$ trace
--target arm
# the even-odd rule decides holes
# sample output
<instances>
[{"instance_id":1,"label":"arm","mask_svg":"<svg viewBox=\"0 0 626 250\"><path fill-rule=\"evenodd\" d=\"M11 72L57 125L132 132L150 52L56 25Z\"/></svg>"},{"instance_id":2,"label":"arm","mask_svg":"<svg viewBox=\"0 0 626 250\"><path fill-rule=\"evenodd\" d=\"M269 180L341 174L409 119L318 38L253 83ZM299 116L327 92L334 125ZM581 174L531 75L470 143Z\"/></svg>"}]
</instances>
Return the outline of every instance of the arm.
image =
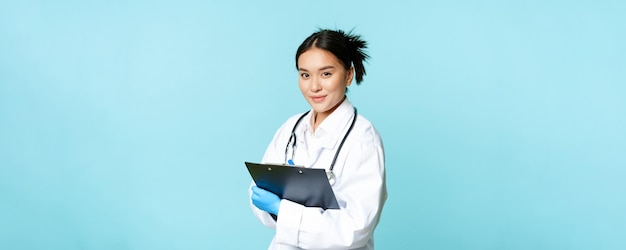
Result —
<instances>
[{"instance_id":1,"label":"arm","mask_svg":"<svg viewBox=\"0 0 626 250\"><path fill-rule=\"evenodd\" d=\"M297 246L304 249L315 248L350 248L361 247L368 243L379 220L383 205L386 198L386 192L383 148L379 136L370 131L370 136L365 136L368 140L358 142L352 146L348 152L349 157L344 159L341 169L336 168L337 182L333 188L340 205L340 209L330 209L325 211L320 208L308 207L286 200L282 200L279 210L279 215L276 224L276 243Z\"/></svg>"}]
</instances>

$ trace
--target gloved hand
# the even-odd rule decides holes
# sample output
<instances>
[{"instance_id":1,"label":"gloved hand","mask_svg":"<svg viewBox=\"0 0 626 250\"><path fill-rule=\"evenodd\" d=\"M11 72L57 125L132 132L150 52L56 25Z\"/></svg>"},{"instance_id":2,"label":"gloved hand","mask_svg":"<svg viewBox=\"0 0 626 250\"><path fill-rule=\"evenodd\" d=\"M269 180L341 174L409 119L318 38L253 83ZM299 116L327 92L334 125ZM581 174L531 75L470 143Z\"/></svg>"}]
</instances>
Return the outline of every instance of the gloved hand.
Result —
<instances>
[{"instance_id":1,"label":"gloved hand","mask_svg":"<svg viewBox=\"0 0 626 250\"><path fill-rule=\"evenodd\" d=\"M281 200L277 195L271 192L264 189L260 188L256 186L252 186L252 196L251 194L252 203L258 208L271 214L278 215L278 212Z\"/></svg>"}]
</instances>

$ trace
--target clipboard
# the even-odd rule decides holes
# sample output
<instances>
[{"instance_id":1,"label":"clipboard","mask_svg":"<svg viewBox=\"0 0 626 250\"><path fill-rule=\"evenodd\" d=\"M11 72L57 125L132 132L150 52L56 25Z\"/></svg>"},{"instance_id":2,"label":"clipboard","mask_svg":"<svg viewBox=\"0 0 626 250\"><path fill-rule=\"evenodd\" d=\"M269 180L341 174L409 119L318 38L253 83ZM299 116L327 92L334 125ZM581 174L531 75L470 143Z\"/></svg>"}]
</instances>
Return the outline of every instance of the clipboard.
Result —
<instances>
[{"instance_id":1,"label":"clipboard","mask_svg":"<svg viewBox=\"0 0 626 250\"><path fill-rule=\"evenodd\" d=\"M298 203L307 207L320 207L324 209L339 209L339 206L324 169L305 168L303 167L272 164L263 164L248 162L244 162L250 174L257 186L266 190L270 191L278 196L282 199L286 199Z\"/></svg>"}]
</instances>

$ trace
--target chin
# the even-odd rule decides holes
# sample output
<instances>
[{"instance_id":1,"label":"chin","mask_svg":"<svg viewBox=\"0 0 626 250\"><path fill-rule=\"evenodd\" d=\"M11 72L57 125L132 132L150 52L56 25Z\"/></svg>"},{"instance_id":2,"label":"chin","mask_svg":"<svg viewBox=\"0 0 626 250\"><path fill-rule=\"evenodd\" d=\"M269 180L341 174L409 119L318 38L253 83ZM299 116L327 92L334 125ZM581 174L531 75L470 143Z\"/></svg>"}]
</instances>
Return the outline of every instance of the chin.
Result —
<instances>
[{"instance_id":1,"label":"chin","mask_svg":"<svg viewBox=\"0 0 626 250\"><path fill-rule=\"evenodd\" d=\"M314 108L314 111L317 113L325 113L329 111L331 109L327 108Z\"/></svg>"},{"instance_id":2,"label":"chin","mask_svg":"<svg viewBox=\"0 0 626 250\"><path fill-rule=\"evenodd\" d=\"M311 103L311 105L310 105L313 111L318 112L316 113L323 112L326 110L324 107L320 107L317 103Z\"/></svg>"}]
</instances>

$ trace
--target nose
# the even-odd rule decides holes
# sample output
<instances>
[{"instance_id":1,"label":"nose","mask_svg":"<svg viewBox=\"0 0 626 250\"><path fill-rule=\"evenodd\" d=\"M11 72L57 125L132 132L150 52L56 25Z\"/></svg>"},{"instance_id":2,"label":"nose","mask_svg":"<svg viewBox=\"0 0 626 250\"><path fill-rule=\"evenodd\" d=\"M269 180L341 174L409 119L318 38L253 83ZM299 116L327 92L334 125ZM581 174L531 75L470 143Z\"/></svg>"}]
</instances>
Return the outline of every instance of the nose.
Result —
<instances>
[{"instance_id":1,"label":"nose","mask_svg":"<svg viewBox=\"0 0 626 250\"><path fill-rule=\"evenodd\" d=\"M321 90L322 90L322 85L320 79L318 77L314 77L316 78L312 79L310 89L313 92L317 92Z\"/></svg>"}]
</instances>

